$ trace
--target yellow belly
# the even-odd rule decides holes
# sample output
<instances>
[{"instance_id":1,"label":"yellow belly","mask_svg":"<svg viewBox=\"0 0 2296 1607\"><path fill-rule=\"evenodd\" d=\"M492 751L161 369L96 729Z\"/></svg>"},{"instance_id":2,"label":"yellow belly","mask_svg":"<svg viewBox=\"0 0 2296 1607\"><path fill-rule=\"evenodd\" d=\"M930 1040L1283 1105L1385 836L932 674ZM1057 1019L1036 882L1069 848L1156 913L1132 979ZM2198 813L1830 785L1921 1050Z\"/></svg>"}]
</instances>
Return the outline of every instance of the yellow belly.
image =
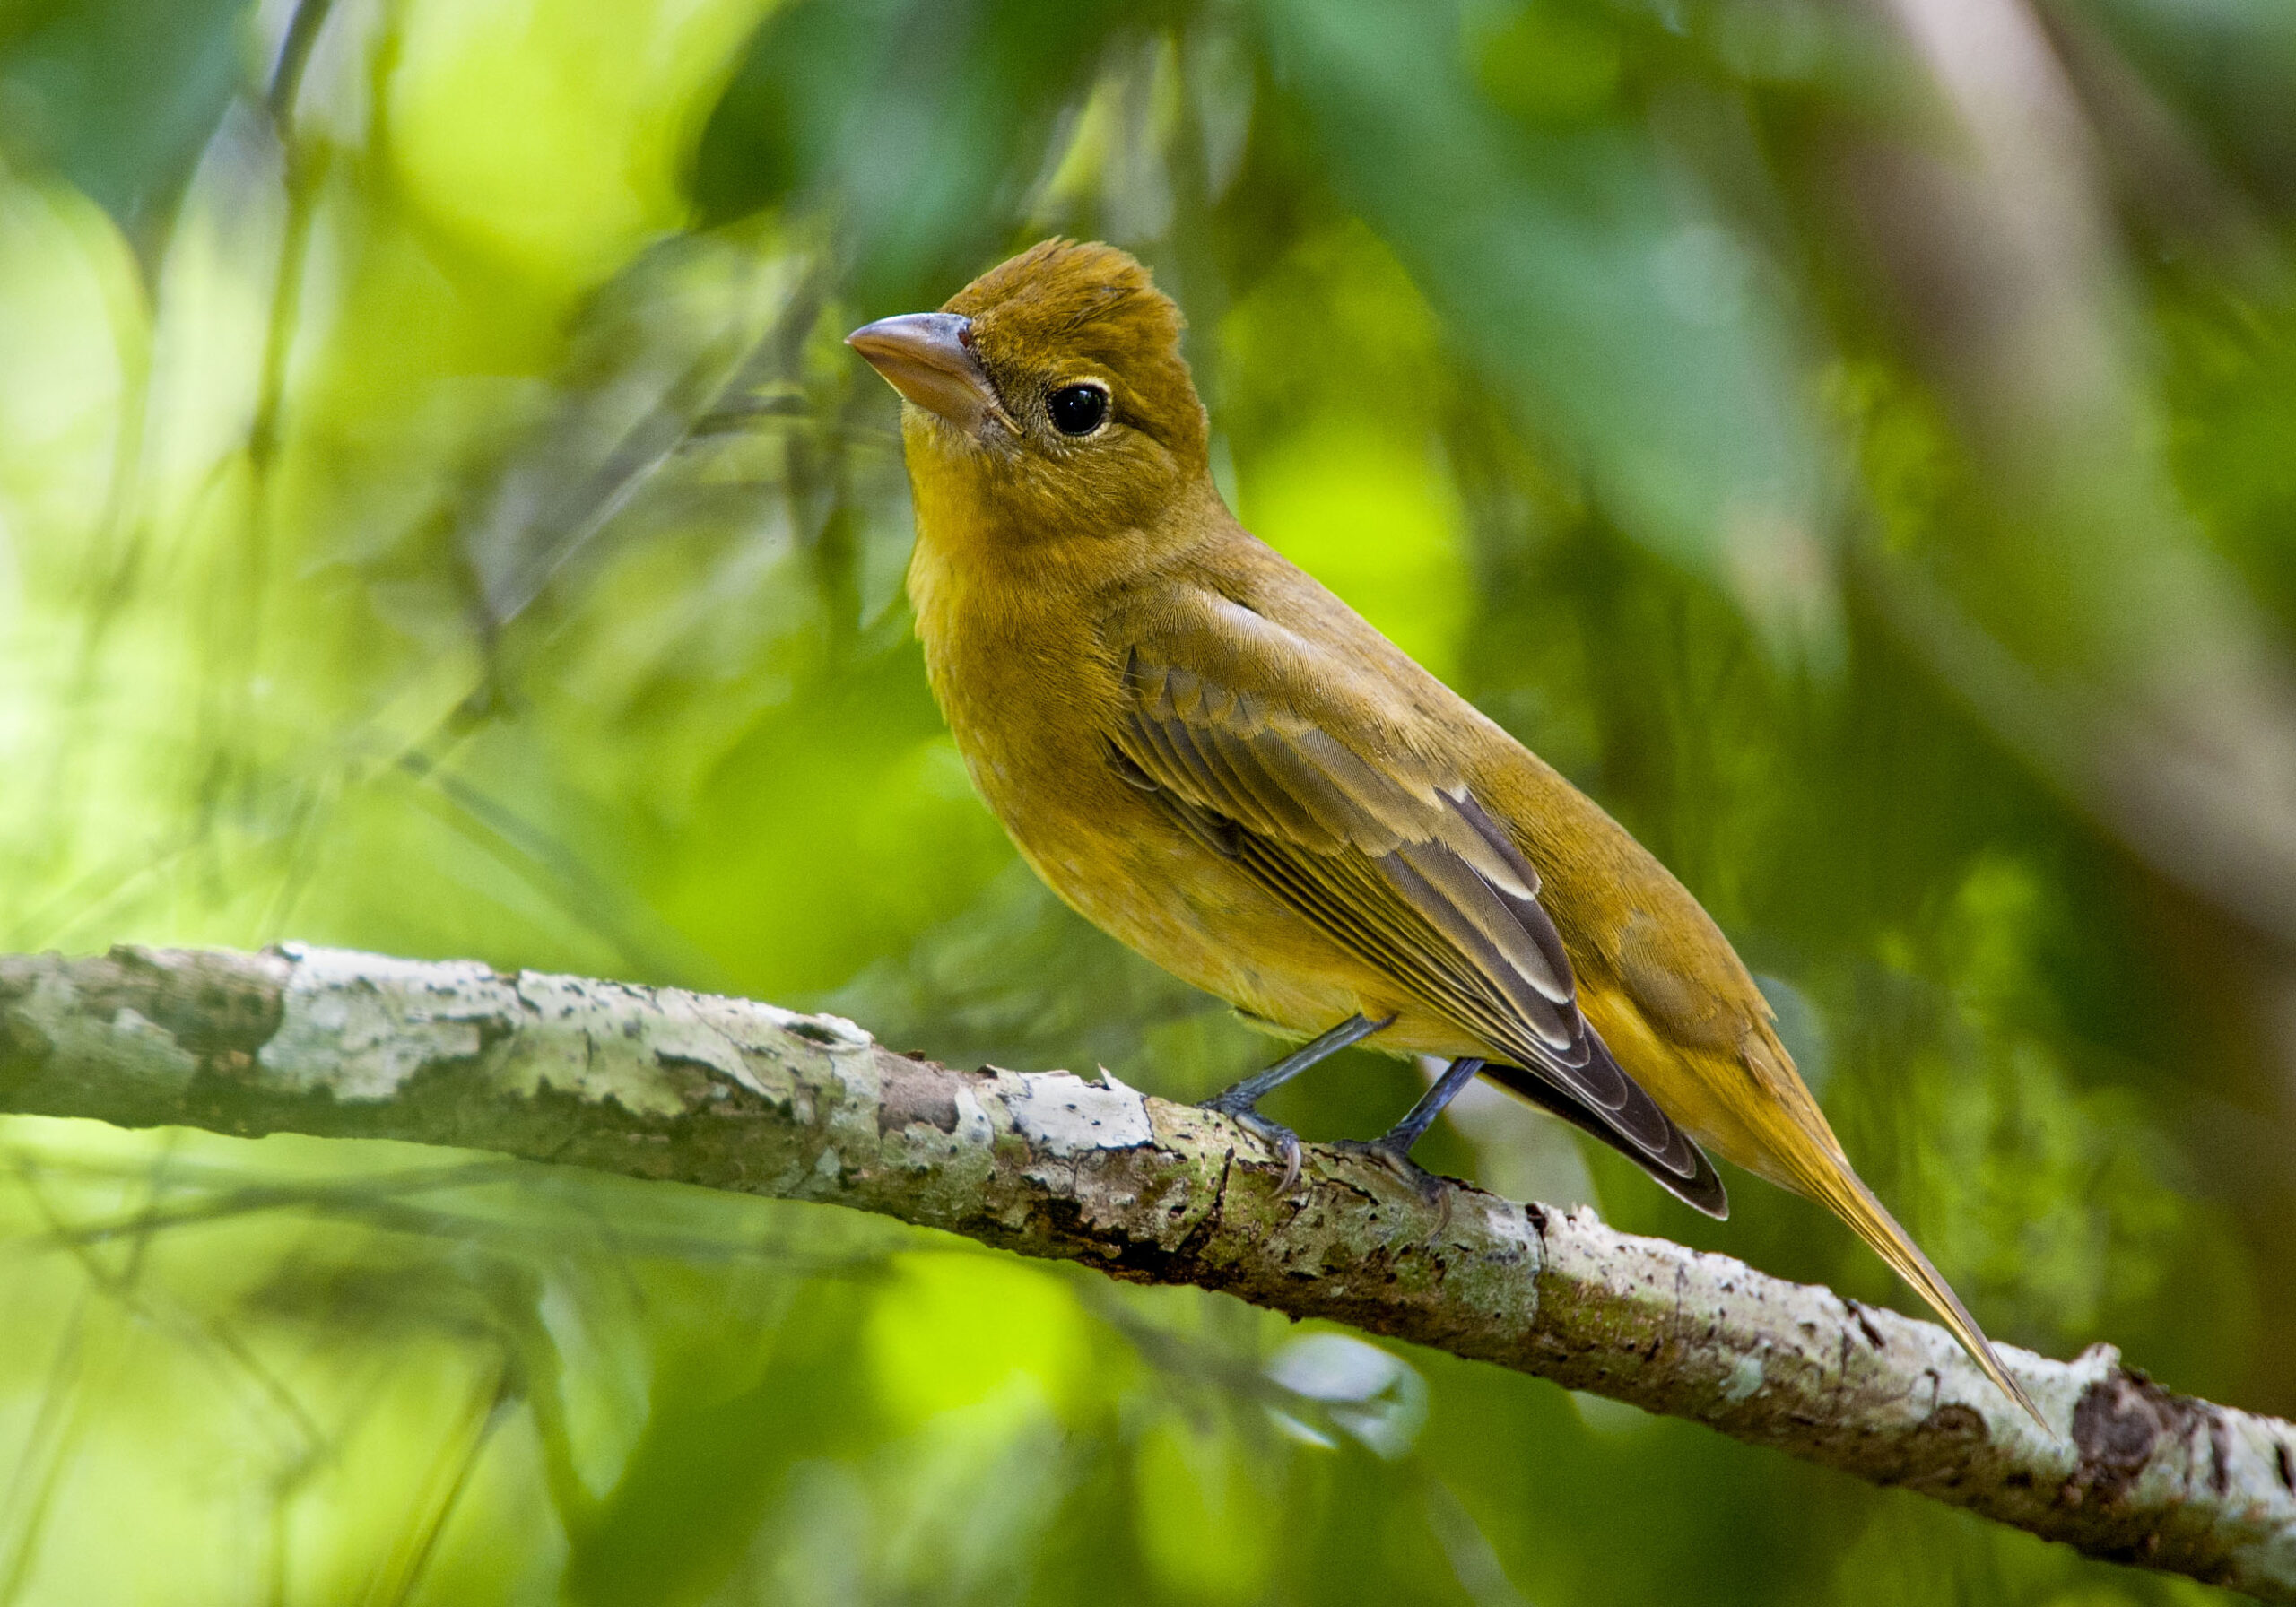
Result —
<instances>
[{"instance_id":1,"label":"yellow belly","mask_svg":"<svg viewBox=\"0 0 2296 1607\"><path fill-rule=\"evenodd\" d=\"M1291 1036L1311 1037L1360 1012L1370 1020L1396 1019L1366 1046L1395 1054L1493 1055L1495 1051L1410 999L1390 978L1358 960L1239 866L1207 849L1176 825L1150 797L1119 782L1106 793L1095 788L1088 809L1058 811L1057 823L1045 829L1054 812L1022 807L1007 811L992 792L989 798L1030 864L1054 891L1089 920L1172 974Z\"/></svg>"}]
</instances>

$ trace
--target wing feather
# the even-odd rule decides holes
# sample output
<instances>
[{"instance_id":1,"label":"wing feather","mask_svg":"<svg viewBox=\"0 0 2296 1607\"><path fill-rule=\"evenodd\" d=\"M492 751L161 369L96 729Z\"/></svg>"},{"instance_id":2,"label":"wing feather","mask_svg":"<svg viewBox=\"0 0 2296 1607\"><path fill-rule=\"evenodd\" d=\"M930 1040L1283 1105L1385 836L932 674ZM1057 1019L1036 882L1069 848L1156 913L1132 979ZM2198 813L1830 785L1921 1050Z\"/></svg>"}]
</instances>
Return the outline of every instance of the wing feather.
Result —
<instances>
[{"instance_id":1,"label":"wing feather","mask_svg":"<svg viewBox=\"0 0 2296 1607\"><path fill-rule=\"evenodd\" d=\"M1191 835L1237 862L1340 946L1387 974L1423 1005L1520 1063L1492 1070L1498 1080L1622 1150L1677 1194L1709 1212L1723 1210L1720 1181L1701 1152L1618 1064L1578 1007L1570 964L1552 919L1538 900L1539 875L1464 783L1387 754L1376 764L1333 731L1286 707L1281 691L1245 693L1142 647L1133 648L1123 678L1131 699L1110 756L1129 784L1150 789Z\"/></svg>"}]
</instances>

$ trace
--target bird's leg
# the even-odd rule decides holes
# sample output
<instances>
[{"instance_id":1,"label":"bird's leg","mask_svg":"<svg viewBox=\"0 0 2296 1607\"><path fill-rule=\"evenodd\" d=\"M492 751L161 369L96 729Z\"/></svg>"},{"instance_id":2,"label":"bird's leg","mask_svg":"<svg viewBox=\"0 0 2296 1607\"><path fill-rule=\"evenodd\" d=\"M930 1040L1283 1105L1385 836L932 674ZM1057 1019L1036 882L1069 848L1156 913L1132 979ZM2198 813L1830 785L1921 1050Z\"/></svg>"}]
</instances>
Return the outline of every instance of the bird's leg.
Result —
<instances>
[{"instance_id":1,"label":"bird's leg","mask_svg":"<svg viewBox=\"0 0 2296 1607\"><path fill-rule=\"evenodd\" d=\"M1455 1058L1433 1085L1388 1132L1370 1142L1344 1144L1340 1146L1381 1160L1431 1197L1438 1189L1435 1181L1411 1160L1411 1151L1439 1114L1480 1072L1486 1062L1483 1057L1466 1056Z\"/></svg>"},{"instance_id":2,"label":"bird's leg","mask_svg":"<svg viewBox=\"0 0 2296 1607\"><path fill-rule=\"evenodd\" d=\"M1408 1160L1413 1148L1446 1107L1480 1072L1486 1063L1483 1057L1466 1056L1455 1059L1443 1073L1397 1124L1368 1147L1387 1151L1398 1160Z\"/></svg>"},{"instance_id":3,"label":"bird's leg","mask_svg":"<svg viewBox=\"0 0 2296 1607\"><path fill-rule=\"evenodd\" d=\"M1231 1116L1281 1153L1285 1169L1280 1190L1288 1190L1297 1179L1300 1165L1300 1142L1294 1133L1262 1115L1257 1108L1258 1101L1274 1090L1320 1062L1393 1023L1393 1015L1374 1022L1360 1012L1307 1043L1270 1067L1239 1082L1205 1103L1204 1108Z\"/></svg>"}]
</instances>

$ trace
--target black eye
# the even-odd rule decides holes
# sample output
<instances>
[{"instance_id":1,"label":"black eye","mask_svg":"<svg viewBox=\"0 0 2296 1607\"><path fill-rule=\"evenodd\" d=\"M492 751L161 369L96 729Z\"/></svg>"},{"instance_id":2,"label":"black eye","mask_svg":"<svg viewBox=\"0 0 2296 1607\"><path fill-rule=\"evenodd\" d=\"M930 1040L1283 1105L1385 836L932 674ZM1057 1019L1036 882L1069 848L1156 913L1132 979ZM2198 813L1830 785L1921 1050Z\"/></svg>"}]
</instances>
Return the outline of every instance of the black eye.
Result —
<instances>
[{"instance_id":1,"label":"black eye","mask_svg":"<svg viewBox=\"0 0 2296 1607\"><path fill-rule=\"evenodd\" d=\"M1106 419L1109 404L1109 393L1097 384L1075 384L1053 392L1048 400L1048 410L1055 427L1067 436L1091 435Z\"/></svg>"}]
</instances>

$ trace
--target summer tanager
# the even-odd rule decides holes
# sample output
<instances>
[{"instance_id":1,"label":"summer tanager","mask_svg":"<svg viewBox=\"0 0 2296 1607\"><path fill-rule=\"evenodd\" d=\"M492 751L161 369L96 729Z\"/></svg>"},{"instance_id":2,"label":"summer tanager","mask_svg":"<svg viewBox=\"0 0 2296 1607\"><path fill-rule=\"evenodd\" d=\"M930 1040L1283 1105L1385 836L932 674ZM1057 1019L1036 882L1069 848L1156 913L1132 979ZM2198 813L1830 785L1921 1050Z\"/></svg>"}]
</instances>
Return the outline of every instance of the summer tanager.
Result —
<instances>
[{"instance_id":1,"label":"summer tanager","mask_svg":"<svg viewBox=\"0 0 2296 1607\"><path fill-rule=\"evenodd\" d=\"M1451 1096L1479 1073L1616 1148L1690 1205L1723 1217L1726 1193L1701 1146L1833 1210L1923 1296L2003 1391L2039 1417L1950 1287L1857 1176L1775 1032L1768 1004L1721 932L1685 889L1596 804L1231 517L1209 473L1206 416L1179 350L1179 312L1132 257L1107 246L1051 239L995 268L934 311L872 322L848 340L900 392L918 534L908 581L933 687L977 786L1039 874L1081 914L1170 970L1305 1047L1213 1101L1269 1142L1295 1176L1298 1141L1255 1108L1267 1090L1349 1042L1448 1057L1450 1068L1375 1150L1407 1172L1411 1147Z\"/></svg>"}]
</instances>

